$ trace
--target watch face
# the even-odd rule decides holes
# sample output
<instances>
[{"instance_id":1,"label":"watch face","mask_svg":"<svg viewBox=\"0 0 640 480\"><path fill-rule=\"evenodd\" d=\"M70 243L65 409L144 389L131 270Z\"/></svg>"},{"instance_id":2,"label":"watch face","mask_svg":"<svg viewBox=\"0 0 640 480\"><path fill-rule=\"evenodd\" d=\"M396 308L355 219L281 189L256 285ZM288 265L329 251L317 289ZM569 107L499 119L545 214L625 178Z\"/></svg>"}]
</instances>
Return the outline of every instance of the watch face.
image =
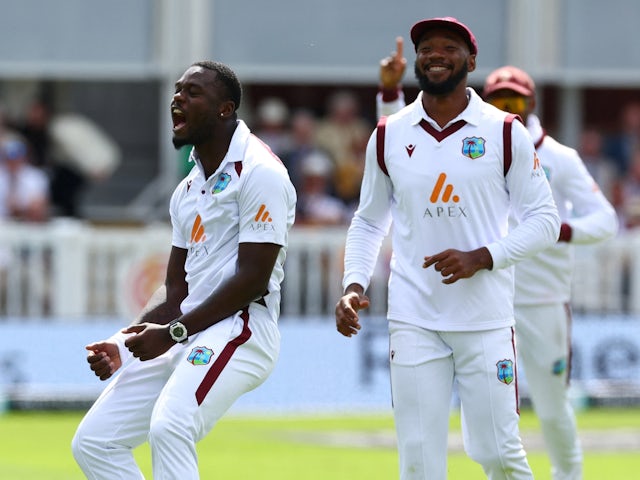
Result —
<instances>
[{"instance_id":1,"label":"watch face","mask_svg":"<svg viewBox=\"0 0 640 480\"><path fill-rule=\"evenodd\" d=\"M179 322L177 322L170 326L170 334L173 340L177 342L181 342L186 340L188 335L185 326Z\"/></svg>"},{"instance_id":2,"label":"watch face","mask_svg":"<svg viewBox=\"0 0 640 480\"><path fill-rule=\"evenodd\" d=\"M185 332L183 327L179 326L174 326L173 329L173 335L179 338L180 338L185 335L184 334Z\"/></svg>"}]
</instances>

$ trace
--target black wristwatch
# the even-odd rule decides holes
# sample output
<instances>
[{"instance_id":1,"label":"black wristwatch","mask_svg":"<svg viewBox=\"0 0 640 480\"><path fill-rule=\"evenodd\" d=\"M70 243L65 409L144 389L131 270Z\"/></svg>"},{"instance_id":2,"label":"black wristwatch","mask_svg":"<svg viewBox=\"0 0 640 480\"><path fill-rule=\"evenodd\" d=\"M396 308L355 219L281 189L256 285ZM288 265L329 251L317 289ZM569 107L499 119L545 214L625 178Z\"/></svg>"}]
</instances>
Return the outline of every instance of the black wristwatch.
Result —
<instances>
[{"instance_id":1,"label":"black wristwatch","mask_svg":"<svg viewBox=\"0 0 640 480\"><path fill-rule=\"evenodd\" d=\"M182 323L177 319L173 319L169 324L169 332L173 340L177 343L185 343L188 338L188 333L186 328L183 323Z\"/></svg>"}]
</instances>

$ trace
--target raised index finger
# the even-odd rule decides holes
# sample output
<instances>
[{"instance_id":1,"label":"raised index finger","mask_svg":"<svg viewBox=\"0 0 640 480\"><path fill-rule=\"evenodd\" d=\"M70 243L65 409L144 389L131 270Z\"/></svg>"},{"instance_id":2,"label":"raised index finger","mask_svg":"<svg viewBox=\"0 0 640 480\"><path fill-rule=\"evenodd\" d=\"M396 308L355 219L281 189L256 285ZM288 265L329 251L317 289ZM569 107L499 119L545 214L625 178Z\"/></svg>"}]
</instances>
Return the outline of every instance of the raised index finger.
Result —
<instances>
[{"instance_id":1,"label":"raised index finger","mask_svg":"<svg viewBox=\"0 0 640 480\"><path fill-rule=\"evenodd\" d=\"M396 54L395 56L396 60L401 60L403 57L403 37L399 36L397 37L396 38Z\"/></svg>"}]
</instances>

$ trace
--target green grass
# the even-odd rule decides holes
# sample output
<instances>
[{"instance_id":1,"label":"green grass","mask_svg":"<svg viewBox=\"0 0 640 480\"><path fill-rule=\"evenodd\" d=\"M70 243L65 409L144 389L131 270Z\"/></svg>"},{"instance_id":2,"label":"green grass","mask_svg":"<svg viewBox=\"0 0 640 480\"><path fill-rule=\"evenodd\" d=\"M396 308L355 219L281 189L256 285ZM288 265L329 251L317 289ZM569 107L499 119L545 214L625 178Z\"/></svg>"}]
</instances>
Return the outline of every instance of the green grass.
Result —
<instances>
[{"instance_id":1,"label":"green grass","mask_svg":"<svg viewBox=\"0 0 640 480\"><path fill-rule=\"evenodd\" d=\"M389 415L348 416L324 416L259 417L231 416L224 418L198 447L202 479L249 480L350 480L397 479L397 457L393 442L393 420ZM29 480L37 478L49 480L71 480L84 478L73 459L70 450L70 440L82 416L82 412L10 412L0 417L0 478L10 480ZM586 451L584 480L623 480L635 478L640 468L640 451L606 452ZM640 432L640 409L592 409L578 413L580 432L597 431L604 436L624 431ZM484 479L481 468L462 453L452 452L449 456L449 479ZM529 460L537 480L550 480L548 460L542 451L529 451ZM149 448L145 444L134 452L147 478L151 480ZM523 437L538 430L537 420L530 411L524 410L521 419ZM358 438L385 439L380 445L364 445L349 440ZM451 432L460 432L459 417L451 416ZM338 442L326 441L329 436Z\"/></svg>"}]
</instances>

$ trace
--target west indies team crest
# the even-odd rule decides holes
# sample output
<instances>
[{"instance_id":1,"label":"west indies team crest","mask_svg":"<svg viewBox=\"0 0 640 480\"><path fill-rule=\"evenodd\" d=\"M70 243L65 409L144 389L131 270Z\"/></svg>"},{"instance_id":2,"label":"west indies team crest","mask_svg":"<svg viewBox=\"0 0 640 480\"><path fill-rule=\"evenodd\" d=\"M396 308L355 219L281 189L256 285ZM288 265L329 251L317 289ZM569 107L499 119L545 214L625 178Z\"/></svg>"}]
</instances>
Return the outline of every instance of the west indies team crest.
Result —
<instances>
[{"instance_id":1,"label":"west indies team crest","mask_svg":"<svg viewBox=\"0 0 640 480\"><path fill-rule=\"evenodd\" d=\"M231 180L231 176L227 173L222 172L219 176L216 182L213 187L212 193L215 194L222 192L229 184Z\"/></svg>"},{"instance_id":2,"label":"west indies team crest","mask_svg":"<svg viewBox=\"0 0 640 480\"><path fill-rule=\"evenodd\" d=\"M508 385L512 383L515 377L513 365L513 361L509 359L504 359L497 362L497 377L499 381Z\"/></svg>"},{"instance_id":3,"label":"west indies team crest","mask_svg":"<svg viewBox=\"0 0 640 480\"><path fill-rule=\"evenodd\" d=\"M193 348L188 357L187 361L194 365L205 365L209 363L214 353L210 348L198 346Z\"/></svg>"},{"instance_id":4,"label":"west indies team crest","mask_svg":"<svg viewBox=\"0 0 640 480\"><path fill-rule=\"evenodd\" d=\"M475 159L480 157L485 154L485 139L478 137L467 137L463 139L462 154L470 158Z\"/></svg>"}]
</instances>

